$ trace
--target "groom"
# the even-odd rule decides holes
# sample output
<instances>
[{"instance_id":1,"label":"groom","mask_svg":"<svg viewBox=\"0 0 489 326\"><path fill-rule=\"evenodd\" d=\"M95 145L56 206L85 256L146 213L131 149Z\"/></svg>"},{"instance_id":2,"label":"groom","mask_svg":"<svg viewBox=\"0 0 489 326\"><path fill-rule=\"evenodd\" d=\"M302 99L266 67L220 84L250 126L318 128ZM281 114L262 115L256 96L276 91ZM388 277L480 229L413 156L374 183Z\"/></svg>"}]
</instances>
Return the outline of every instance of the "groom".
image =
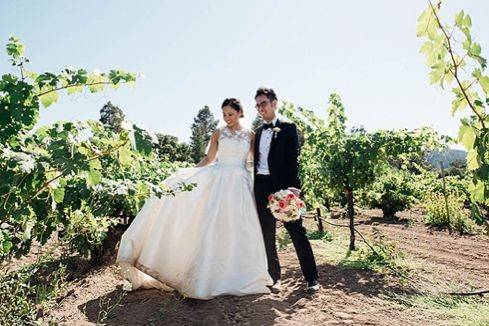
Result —
<instances>
[{"instance_id":1,"label":"groom","mask_svg":"<svg viewBox=\"0 0 489 326\"><path fill-rule=\"evenodd\" d=\"M268 270L274 282L274 289L280 289L280 266L276 246L276 220L267 206L269 195L280 190L289 189L298 194L300 186L298 171L298 163L299 147L297 131L295 124L279 121L276 116L277 104L277 97L273 89L267 88L259 88L255 94L256 109L266 123L257 130L254 148L254 160L255 164L254 171L254 186L255 196L259 218L264 238L268 263ZM290 235L298 257L303 275L307 283L307 291L312 292L319 290L318 276L314 257L311 246L307 238L305 229L302 225L302 219L292 222L285 222L284 226Z\"/></svg>"}]
</instances>

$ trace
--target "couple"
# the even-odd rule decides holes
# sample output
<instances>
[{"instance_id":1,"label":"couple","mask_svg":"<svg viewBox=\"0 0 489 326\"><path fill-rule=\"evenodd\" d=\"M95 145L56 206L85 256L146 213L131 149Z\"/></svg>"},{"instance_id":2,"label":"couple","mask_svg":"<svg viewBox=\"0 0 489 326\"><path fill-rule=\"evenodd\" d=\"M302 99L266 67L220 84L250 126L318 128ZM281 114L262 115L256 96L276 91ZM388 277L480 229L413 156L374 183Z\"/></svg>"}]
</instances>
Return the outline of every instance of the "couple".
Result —
<instances>
[{"instance_id":1,"label":"couple","mask_svg":"<svg viewBox=\"0 0 489 326\"><path fill-rule=\"evenodd\" d=\"M212 134L207 155L195 168L180 169L165 181L166 186L173 187L183 182L198 184L190 191L178 193L173 197L149 198L122 237L117 260L125 279L129 280L133 288L165 288L169 286L187 297L202 299L210 299L218 295L243 295L270 292L269 286L277 290L280 286L280 267L275 243L276 221L267 206L269 195L282 189L290 188L296 192L300 186L298 175L298 161L299 143L295 124L279 121L276 116L277 98L273 89L259 88L255 96L257 110L266 123L255 133L242 127L239 120L243 115L243 108L237 99L226 99L222 105L222 113L226 126L219 128ZM317 271L312 250L301 220L284 224L292 239L308 289L313 292L319 288ZM254 156L254 186L246 167L246 162L250 151Z\"/></svg>"}]
</instances>

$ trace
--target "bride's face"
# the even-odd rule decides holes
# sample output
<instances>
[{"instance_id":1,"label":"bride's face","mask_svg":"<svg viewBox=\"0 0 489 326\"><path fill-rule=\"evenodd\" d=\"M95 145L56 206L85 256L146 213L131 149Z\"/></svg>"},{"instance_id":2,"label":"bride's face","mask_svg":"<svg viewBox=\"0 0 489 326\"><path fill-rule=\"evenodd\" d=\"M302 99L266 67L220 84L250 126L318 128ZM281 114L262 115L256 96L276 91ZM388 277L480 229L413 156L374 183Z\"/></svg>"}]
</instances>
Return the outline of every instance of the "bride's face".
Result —
<instances>
[{"instance_id":1,"label":"bride's face","mask_svg":"<svg viewBox=\"0 0 489 326\"><path fill-rule=\"evenodd\" d=\"M239 119L241 115L240 112L237 111L229 106L226 106L222 108L223 115L223 119L229 128L230 127L235 126L238 122L239 124Z\"/></svg>"}]
</instances>

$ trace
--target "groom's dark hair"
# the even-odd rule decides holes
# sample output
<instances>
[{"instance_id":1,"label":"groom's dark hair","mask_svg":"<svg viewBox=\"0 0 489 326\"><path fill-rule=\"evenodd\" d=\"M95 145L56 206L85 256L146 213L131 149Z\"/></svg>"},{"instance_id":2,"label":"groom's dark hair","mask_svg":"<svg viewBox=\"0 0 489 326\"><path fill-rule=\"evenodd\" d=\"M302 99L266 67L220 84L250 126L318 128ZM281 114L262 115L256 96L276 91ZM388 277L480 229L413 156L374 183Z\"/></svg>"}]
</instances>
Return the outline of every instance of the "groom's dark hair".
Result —
<instances>
[{"instance_id":1,"label":"groom's dark hair","mask_svg":"<svg viewBox=\"0 0 489 326\"><path fill-rule=\"evenodd\" d=\"M271 102L278 99L277 98L275 91L271 88L260 87L256 92L255 99L259 96L261 95L265 95Z\"/></svg>"}]
</instances>

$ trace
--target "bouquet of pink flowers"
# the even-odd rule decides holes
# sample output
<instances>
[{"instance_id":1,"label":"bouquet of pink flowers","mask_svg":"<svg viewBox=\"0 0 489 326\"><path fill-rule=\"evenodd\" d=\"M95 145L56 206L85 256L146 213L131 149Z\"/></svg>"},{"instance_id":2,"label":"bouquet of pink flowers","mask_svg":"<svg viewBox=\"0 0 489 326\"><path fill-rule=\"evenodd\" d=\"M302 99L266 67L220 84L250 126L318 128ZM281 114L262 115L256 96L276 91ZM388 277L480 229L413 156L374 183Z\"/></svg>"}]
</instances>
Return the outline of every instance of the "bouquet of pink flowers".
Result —
<instances>
[{"instance_id":1,"label":"bouquet of pink flowers","mask_svg":"<svg viewBox=\"0 0 489 326\"><path fill-rule=\"evenodd\" d=\"M281 190L277 192L270 195L268 199L269 203L268 207L271 211L274 217L278 220L284 222L289 222L297 220L306 212L306 208L304 202L293 192L289 190Z\"/></svg>"}]
</instances>

